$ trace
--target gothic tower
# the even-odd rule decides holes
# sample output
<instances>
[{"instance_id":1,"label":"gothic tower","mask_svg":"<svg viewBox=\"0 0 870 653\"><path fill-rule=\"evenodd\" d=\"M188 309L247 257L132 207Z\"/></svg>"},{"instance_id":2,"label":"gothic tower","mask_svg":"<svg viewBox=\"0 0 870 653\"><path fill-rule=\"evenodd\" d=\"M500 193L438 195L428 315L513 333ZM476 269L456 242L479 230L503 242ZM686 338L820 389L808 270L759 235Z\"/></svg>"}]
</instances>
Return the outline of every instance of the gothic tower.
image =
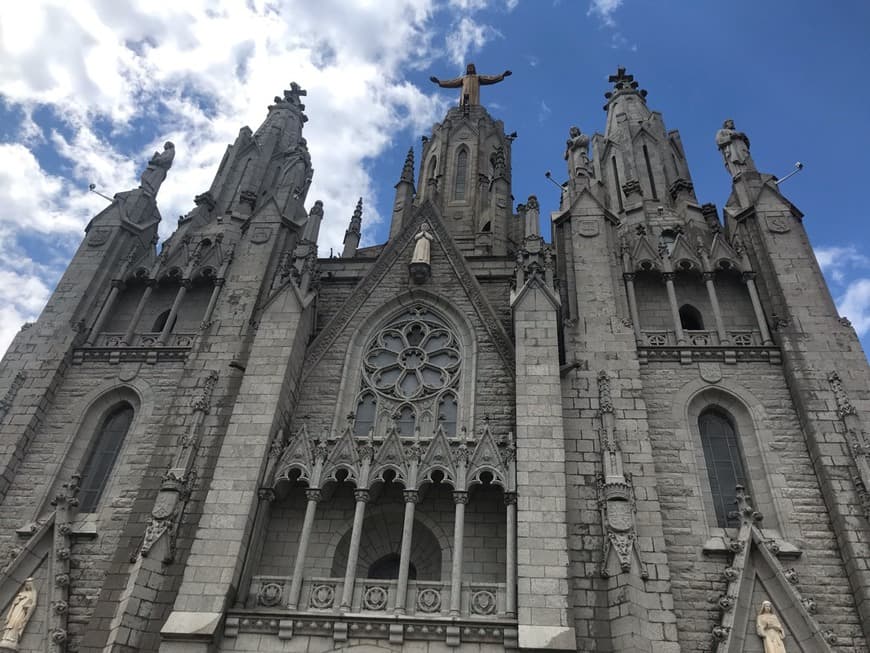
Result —
<instances>
[{"instance_id":1,"label":"gothic tower","mask_svg":"<svg viewBox=\"0 0 870 653\"><path fill-rule=\"evenodd\" d=\"M413 147L399 173L388 240L372 247L362 242L363 197L349 219L341 257L318 258L317 238L325 207L306 198L314 170L303 136L305 91L295 84L275 100L259 130L241 129L208 188L158 251L156 195L174 160L171 142L150 160L140 187L120 194L89 224L83 242L39 320L23 328L0 365L0 544L5 567L0 586L4 624L0 650L214 652L223 651L622 651L642 653L778 651L824 652L866 650L870 626L868 554L870 466L866 450L870 371L852 327L836 312L795 207L781 193L776 178L758 171L745 136L728 120L715 137L734 190L723 211L697 200L680 138L647 103L647 94L623 68L610 78L604 133L590 136L572 126L564 153L568 171L549 244L541 235L538 199L514 205L511 188L512 135L480 104L480 88L510 75L478 75L471 64L463 77L436 83L461 89L460 100L424 139L416 179Z\"/></svg>"}]
</instances>

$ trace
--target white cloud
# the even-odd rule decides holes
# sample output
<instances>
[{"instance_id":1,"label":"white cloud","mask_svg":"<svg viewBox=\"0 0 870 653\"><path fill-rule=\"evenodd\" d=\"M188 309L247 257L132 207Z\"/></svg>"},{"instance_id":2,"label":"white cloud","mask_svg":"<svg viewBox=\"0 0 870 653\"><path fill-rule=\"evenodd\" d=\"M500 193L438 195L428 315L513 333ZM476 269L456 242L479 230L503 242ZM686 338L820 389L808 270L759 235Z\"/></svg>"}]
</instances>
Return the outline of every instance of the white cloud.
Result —
<instances>
[{"instance_id":1,"label":"white cloud","mask_svg":"<svg viewBox=\"0 0 870 653\"><path fill-rule=\"evenodd\" d=\"M616 23L613 16L616 11L622 4L624 0L592 0L587 14L598 16L604 24L610 27L614 27Z\"/></svg>"},{"instance_id":2,"label":"white cloud","mask_svg":"<svg viewBox=\"0 0 870 653\"><path fill-rule=\"evenodd\" d=\"M446 40L447 52L450 60L459 65L464 65L470 54L481 49L487 41L502 35L489 25L479 23L466 15L454 25Z\"/></svg>"},{"instance_id":3,"label":"white cloud","mask_svg":"<svg viewBox=\"0 0 870 653\"><path fill-rule=\"evenodd\" d=\"M840 314L849 319L859 336L863 336L870 332L870 278L862 278L850 283L845 292L837 303Z\"/></svg>"},{"instance_id":4,"label":"white cloud","mask_svg":"<svg viewBox=\"0 0 870 653\"><path fill-rule=\"evenodd\" d=\"M832 287L839 313L850 320L859 336L863 336L870 331L870 258L853 245L847 246L831 246L815 248L815 254L819 264Z\"/></svg>"}]
</instances>

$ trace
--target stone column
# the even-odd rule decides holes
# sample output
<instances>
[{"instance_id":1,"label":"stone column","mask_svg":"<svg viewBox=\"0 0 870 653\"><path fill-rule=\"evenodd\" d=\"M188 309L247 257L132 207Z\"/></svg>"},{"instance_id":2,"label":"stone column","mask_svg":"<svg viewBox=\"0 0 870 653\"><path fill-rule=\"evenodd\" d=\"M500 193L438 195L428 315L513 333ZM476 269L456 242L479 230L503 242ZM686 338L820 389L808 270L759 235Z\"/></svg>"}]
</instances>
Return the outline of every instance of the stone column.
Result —
<instances>
[{"instance_id":1,"label":"stone column","mask_svg":"<svg viewBox=\"0 0 870 653\"><path fill-rule=\"evenodd\" d=\"M174 301L160 335L158 339L158 344L165 344L170 334L172 329L182 302L190 285L190 281L184 278L178 290Z\"/></svg>"},{"instance_id":2,"label":"stone column","mask_svg":"<svg viewBox=\"0 0 870 653\"><path fill-rule=\"evenodd\" d=\"M215 280L213 289L206 309L201 322L202 327L205 328L209 325L221 290L225 283L225 278L217 278Z\"/></svg>"},{"instance_id":3,"label":"stone column","mask_svg":"<svg viewBox=\"0 0 870 653\"><path fill-rule=\"evenodd\" d=\"M703 273L709 299L711 304L712 309L720 346L730 344L728 338L727 333L725 329L717 294L715 288L714 279L715 273L711 271L707 271Z\"/></svg>"},{"instance_id":4,"label":"stone column","mask_svg":"<svg viewBox=\"0 0 870 653\"><path fill-rule=\"evenodd\" d=\"M517 577L516 554L516 544L517 526L516 522L517 496L515 492L509 492L504 495L504 501L506 509L506 617L517 617L517 598L516 591Z\"/></svg>"},{"instance_id":5,"label":"stone column","mask_svg":"<svg viewBox=\"0 0 870 653\"><path fill-rule=\"evenodd\" d=\"M112 281L110 294L100 311L95 321L85 344L92 345L102 330L106 320L110 314L119 293L124 284L122 280L118 279Z\"/></svg>"},{"instance_id":6,"label":"stone column","mask_svg":"<svg viewBox=\"0 0 870 653\"><path fill-rule=\"evenodd\" d=\"M676 296L674 284L675 272L664 272L662 275L665 280L669 303L672 314L677 342L677 344L681 346L686 344L686 339L682 327L679 312L679 308Z\"/></svg>"},{"instance_id":7,"label":"stone column","mask_svg":"<svg viewBox=\"0 0 870 653\"><path fill-rule=\"evenodd\" d=\"M405 614L405 608L410 560L415 509L416 504L419 500L419 492L415 490L404 490L405 507L401 548L399 573L397 583L395 612L399 614Z\"/></svg>"},{"instance_id":8,"label":"stone column","mask_svg":"<svg viewBox=\"0 0 870 653\"><path fill-rule=\"evenodd\" d=\"M461 609L461 588L463 557L465 506L468 501L468 491L454 491L453 496L455 506L454 525L454 541L451 578L450 617L460 617Z\"/></svg>"},{"instance_id":9,"label":"stone column","mask_svg":"<svg viewBox=\"0 0 870 653\"><path fill-rule=\"evenodd\" d=\"M348 557L340 606L342 610L351 609L361 536L365 513L366 505L370 497L370 491L366 489L355 489L354 496L356 501L353 525L348 552Z\"/></svg>"},{"instance_id":10,"label":"stone column","mask_svg":"<svg viewBox=\"0 0 870 653\"><path fill-rule=\"evenodd\" d=\"M293 576L287 605L288 609L293 610L297 609L302 583L302 577L307 551L311 536L317 505L321 498L321 490L317 488L307 488L306 492L307 504L293 571Z\"/></svg>"},{"instance_id":11,"label":"stone column","mask_svg":"<svg viewBox=\"0 0 870 653\"><path fill-rule=\"evenodd\" d=\"M755 282L755 272L744 272L742 277L747 287L763 343L766 346L771 346L773 343L759 298Z\"/></svg>"},{"instance_id":12,"label":"stone column","mask_svg":"<svg viewBox=\"0 0 870 653\"><path fill-rule=\"evenodd\" d=\"M629 308L631 318L636 340L639 344L644 344L640 322L634 283L635 273L624 273L623 277L626 285Z\"/></svg>"},{"instance_id":13,"label":"stone column","mask_svg":"<svg viewBox=\"0 0 870 653\"><path fill-rule=\"evenodd\" d=\"M146 286L134 312L123 339L124 344L131 345L135 337L135 333L146 305L153 291L154 286L156 282L153 278L146 282Z\"/></svg>"}]
</instances>

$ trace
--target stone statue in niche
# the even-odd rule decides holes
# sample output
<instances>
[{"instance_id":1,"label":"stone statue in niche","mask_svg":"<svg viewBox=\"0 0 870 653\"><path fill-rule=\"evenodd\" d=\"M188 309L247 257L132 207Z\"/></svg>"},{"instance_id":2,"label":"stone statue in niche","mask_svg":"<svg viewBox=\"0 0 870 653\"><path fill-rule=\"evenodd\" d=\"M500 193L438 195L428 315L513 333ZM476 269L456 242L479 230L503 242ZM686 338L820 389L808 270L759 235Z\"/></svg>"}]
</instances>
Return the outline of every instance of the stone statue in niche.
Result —
<instances>
[{"instance_id":1,"label":"stone statue in niche","mask_svg":"<svg viewBox=\"0 0 870 653\"><path fill-rule=\"evenodd\" d=\"M17 650L23 632L33 613L37 599L37 593L32 578L28 578L19 592L13 600L8 612L0 641L0 650Z\"/></svg>"},{"instance_id":2,"label":"stone statue in niche","mask_svg":"<svg viewBox=\"0 0 870 653\"><path fill-rule=\"evenodd\" d=\"M146 169L140 177L141 187L144 191L152 196L156 196L159 189L166 177L168 171L171 167L175 154L175 148L173 142L167 141L164 145L164 152L156 152L149 161Z\"/></svg>"},{"instance_id":3,"label":"stone statue in niche","mask_svg":"<svg viewBox=\"0 0 870 653\"><path fill-rule=\"evenodd\" d=\"M413 279L417 283L421 283L425 281L429 278L431 271L430 259L431 255L431 243L433 236L430 232L428 223L425 222L421 224L420 229L414 237L415 245L411 261L409 265L409 270Z\"/></svg>"},{"instance_id":4,"label":"stone statue in niche","mask_svg":"<svg viewBox=\"0 0 870 653\"><path fill-rule=\"evenodd\" d=\"M716 143L723 156L726 167L733 178L745 170L754 170L754 164L750 155L750 142L745 133L736 131L733 119L724 120L722 128L716 133Z\"/></svg>"},{"instance_id":5,"label":"stone statue in niche","mask_svg":"<svg viewBox=\"0 0 870 653\"><path fill-rule=\"evenodd\" d=\"M569 138L566 143L565 161L569 161L569 169L571 176L579 176L588 174L588 168L589 160L588 155L589 137L581 132L577 126L571 126L569 133Z\"/></svg>"},{"instance_id":6,"label":"stone statue in niche","mask_svg":"<svg viewBox=\"0 0 870 653\"><path fill-rule=\"evenodd\" d=\"M774 612L770 601L764 601L759 611L756 622L756 628L758 636L762 638L764 646L764 653L786 653L784 642L785 636L784 630L780 621Z\"/></svg>"}]
</instances>

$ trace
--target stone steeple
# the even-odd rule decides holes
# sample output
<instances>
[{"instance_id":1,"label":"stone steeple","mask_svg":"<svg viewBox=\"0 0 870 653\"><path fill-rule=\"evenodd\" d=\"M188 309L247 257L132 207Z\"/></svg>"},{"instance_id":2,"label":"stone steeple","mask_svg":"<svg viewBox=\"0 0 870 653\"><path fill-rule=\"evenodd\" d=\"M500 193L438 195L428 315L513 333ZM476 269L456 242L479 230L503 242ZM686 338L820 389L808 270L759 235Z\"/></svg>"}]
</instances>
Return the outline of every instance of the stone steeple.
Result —
<instances>
[{"instance_id":1,"label":"stone steeple","mask_svg":"<svg viewBox=\"0 0 870 653\"><path fill-rule=\"evenodd\" d=\"M411 215L412 205L415 196L414 171L414 151L412 146L408 151L399 180L395 187L396 191L390 230L390 239L394 238Z\"/></svg>"},{"instance_id":2,"label":"stone steeple","mask_svg":"<svg viewBox=\"0 0 870 653\"><path fill-rule=\"evenodd\" d=\"M346 231L343 243L344 247L342 255L343 258L355 257L361 236L362 202L362 198L360 197L350 221L349 227Z\"/></svg>"},{"instance_id":3,"label":"stone steeple","mask_svg":"<svg viewBox=\"0 0 870 653\"><path fill-rule=\"evenodd\" d=\"M604 135L596 134L592 140L595 155L593 163L596 177L603 185L602 189L607 207L621 218L622 223L632 228L642 225L653 230L695 222L702 226L704 222L695 194L683 148L677 130L668 131L660 113L649 109L646 102L647 91L639 88L639 83L621 67L608 79L614 86L605 94L607 118Z\"/></svg>"}]
</instances>

